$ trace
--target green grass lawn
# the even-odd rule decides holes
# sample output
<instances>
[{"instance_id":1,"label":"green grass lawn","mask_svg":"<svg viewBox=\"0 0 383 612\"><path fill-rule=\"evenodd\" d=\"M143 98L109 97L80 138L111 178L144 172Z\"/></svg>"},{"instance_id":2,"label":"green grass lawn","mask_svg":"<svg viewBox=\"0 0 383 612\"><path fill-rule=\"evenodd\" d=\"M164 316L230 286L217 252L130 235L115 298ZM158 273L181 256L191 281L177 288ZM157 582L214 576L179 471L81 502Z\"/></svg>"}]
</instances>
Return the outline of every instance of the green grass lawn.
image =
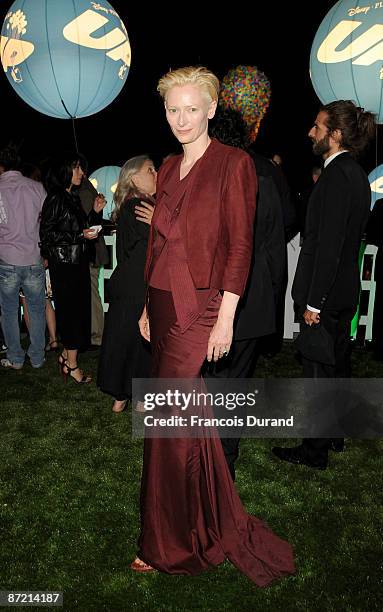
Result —
<instances>
[{"instance_id":1,"label":"green grass lawn","mask_svg":"<svg viewBox=\"0 0 383 612\"><path fill-rule=\"evenodd\" d=\"M315 612L368 612L382 609L382 513L382 442L349 440L344 454L331 454L329 470L322 472L278 462L269 453L276 440L242 440L237 472L237 487L247 510L268 522L275 531L294 545L296 555L297 575L260 590L227 562L199 577L174 577L163 574L138 575L129 570L129 563L135 556L139 525L138 504L143 442L131 439L130 410L120 414L111 413L111 399L98 391L95 385L83 386L63 382L58 373L55 354L51 354L42 370L34 370L27 364L22 371L0 371L1 432L0 455L0 590L64 590L64 609L70 611L201 611ZM286 344L281 354L272 360L261 360L256 376L301 376L291 344ZM353 351L354 374L363 377L383 377L383 368L366 351ZM81 364L95 376L97 366L97 351L81 355Z\"/></svg>"}]
</instances>

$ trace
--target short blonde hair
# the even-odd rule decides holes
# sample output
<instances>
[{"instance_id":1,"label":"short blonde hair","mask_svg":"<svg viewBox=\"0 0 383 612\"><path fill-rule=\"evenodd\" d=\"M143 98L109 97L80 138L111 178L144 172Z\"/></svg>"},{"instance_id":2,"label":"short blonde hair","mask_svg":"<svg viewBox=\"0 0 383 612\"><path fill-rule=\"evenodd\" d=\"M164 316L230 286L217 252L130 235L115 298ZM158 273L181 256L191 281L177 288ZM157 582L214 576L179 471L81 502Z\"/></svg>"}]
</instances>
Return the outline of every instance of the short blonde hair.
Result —
<instances>
[{"instance_id":1,"label":"short blonde hair","mask_svg":"<svg viewBox=\"0 0 383 612\"><path fill-rule=\"evenodd\" d=\"M219 89L220 88L218 78L211 71L204 67L198 67L190 66L170 71L159 79L157 90L163 99L165 100L168 92L173 86L193 85L198 86L206 92L213 101L218 101Z\"/></svg>"}]
</instances>

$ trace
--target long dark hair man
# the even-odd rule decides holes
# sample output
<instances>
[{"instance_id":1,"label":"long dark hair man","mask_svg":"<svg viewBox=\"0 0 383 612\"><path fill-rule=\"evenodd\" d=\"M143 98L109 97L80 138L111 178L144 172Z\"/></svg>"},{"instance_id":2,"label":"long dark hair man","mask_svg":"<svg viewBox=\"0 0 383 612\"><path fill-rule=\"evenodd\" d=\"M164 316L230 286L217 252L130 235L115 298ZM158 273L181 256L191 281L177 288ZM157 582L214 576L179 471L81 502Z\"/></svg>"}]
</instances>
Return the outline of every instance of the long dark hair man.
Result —
<instances>
[{"instance_id":1,"label":"long dark hair man","mask_svg":"<svg viewBox=\"0 0 383 612\"><path fill-rule=\"evenodd\" d=\"M358 303L360 287L358 260L360 245L369 215L371 192L367 176L355 159L366 147L375 134L375 122L374 115L357 106L351 101L339 100L326 105L321 108L308 135L313 143L313 152L324 159L324 169L309 199L303 243L293 284L292 294L302 316L302 324L311 326L320 324L330 336L334 344L335 365L322 364L320 359L310 360L303 356L303 372L305 378L330 378L350 376L350 326ZM302 445L292 448L274 447L273 452L277 457L288 462L323 469L327 467L329 450L343 451L343 439L304 439Z\"/></svg>"}]
</instances>

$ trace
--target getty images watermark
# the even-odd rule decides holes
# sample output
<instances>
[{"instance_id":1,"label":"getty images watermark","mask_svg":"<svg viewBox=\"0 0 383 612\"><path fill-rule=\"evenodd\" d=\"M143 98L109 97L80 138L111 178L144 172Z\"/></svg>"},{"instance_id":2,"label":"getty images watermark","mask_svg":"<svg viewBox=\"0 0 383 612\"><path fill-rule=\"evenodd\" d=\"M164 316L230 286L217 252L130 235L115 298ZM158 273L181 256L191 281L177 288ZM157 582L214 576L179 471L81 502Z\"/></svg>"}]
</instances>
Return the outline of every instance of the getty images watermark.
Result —
<instances>
[{"instance_id":1,"label":"getty images watermark","mask_svg":"<svg viewBox=\"0 0 383 612\"><path fill-rule=\"evenodd\" d=\"M150 393L144 393L142 404L144 412L165 408L172 412L176 410L177 414L172 414L168 416L156 416L156 414L145 414L143 420L145 427L230 427L269 427L294 427L294 416L292 415L288 418L259 418L252 414L215 417L212 408L226 409L228 411L234 411L246 407L251 409L256 406L259 395L259 389L245 393L241 392L219 392L213 393L194 390L187 392L177 389L168 389L164 392ZM207 410L202 416L201 410L196 414L195 408ZM184 415L178 414L180 410Z\"/></svg>"},{"instance_id":2,"label":"getty images watermark","mask_svg":"<svg viewBox=\"0 0 383 612\"><path fill-rule=\"evenodd\" d=\"M328 437L378 438L383 436L383 387L380 379L226 379L209 378L205 379L133 379L133 406L137 409L132 411L132 431L134 437L268 437L273 438Z\"/></svg>"}]
</instances>

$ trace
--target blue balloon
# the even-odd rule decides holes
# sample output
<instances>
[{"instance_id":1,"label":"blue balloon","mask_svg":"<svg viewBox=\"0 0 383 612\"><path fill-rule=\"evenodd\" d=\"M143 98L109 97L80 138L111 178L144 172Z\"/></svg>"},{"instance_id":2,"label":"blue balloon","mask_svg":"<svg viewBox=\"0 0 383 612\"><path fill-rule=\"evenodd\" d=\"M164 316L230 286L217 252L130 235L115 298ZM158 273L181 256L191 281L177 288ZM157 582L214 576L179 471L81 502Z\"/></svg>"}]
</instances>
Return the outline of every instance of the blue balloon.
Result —
<instances>
[{"instance_id":1,"label":"blue balloon","mask_svg":"<svg viewBox=\"0 0 383 612\"><path fill-rule=\"evenodd\" d=\"M6 15L1 32L1 60L8 79L14 89L26 103L42 113L57 118L80 118L96 113L108 106L119 94L126 80L130 68L131 51L126 28L117 13L107 1L95 2L87 0L16 0Z\"/></svg>"},{"instance_id":2,"label":"blue balloon","mask_svg":"<svg viewBox=\"0 0 383 612\"><path fill-rule=\"evenodd\" d=\"M103 194L105 196L107 203L103 211L103 218L109 220L114 207L113 195L116 189L121 168L116 166L105 166L92 173L89 177L89 179L98 192Z\"/></svg>"},{"instance_id":3,"label":"blue balloon","mask_svg":"<svg viewBox=\"0 0 383 612\"><path fill-rule=\"evenodd\" d=\"M377 200L383 198L383 164L380 165L371 172L368 177L370 183L371 191L371 210L372 210Z\"/></svg>"},{"instance_id":4,"label":"blue balloon","mask_svg":"<svg viewBox=\"0 0 383 612\"><path fill-rule=\"evenodd\" d=\"M351 99L366 110L376 113L378 123L383 123L383 2L364 3L360 7L355 0L339 0L328 13L319 27L312 46L310 61L310 75L316 94L324 104L341 99Z\"/></svg>"}]
</instances>

